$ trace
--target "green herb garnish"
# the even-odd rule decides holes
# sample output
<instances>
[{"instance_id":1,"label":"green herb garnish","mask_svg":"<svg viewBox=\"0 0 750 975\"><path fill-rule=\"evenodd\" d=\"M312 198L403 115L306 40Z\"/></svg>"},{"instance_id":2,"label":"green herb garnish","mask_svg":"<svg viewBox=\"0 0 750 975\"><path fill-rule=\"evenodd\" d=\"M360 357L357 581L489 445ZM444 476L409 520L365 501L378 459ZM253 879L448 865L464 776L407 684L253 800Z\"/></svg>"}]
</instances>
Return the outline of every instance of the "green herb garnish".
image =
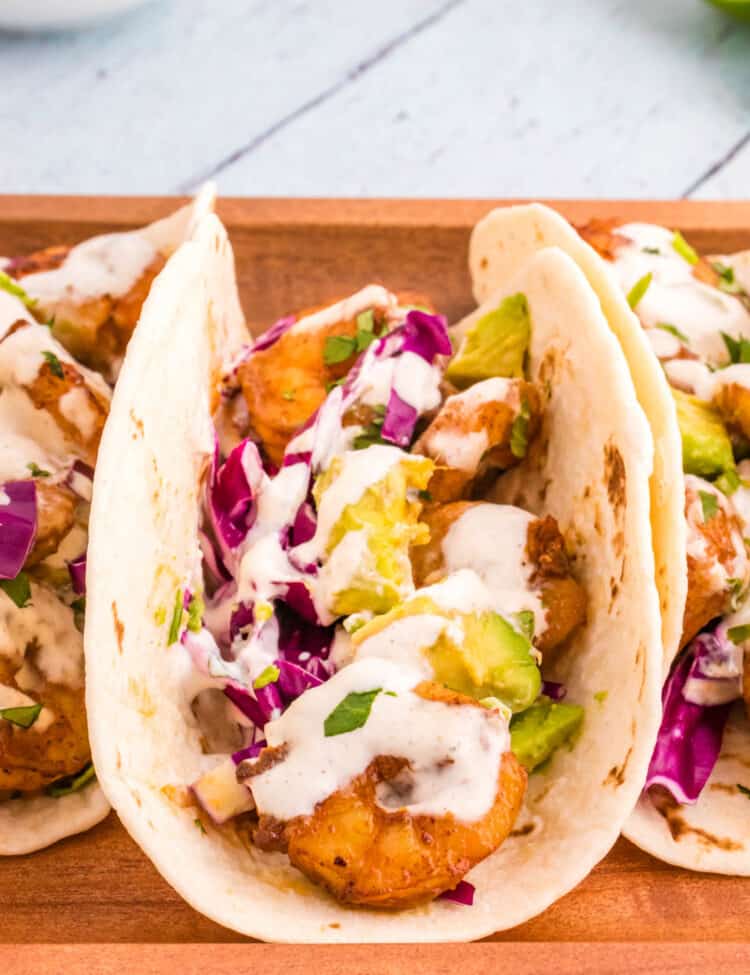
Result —
<instances>
[{"instance_id":1,"label":"green herb garnish","mask_svg":"<svg viewBox=\"0 0 750 975\"><path fill-rule=\"evenodd\" d=\"M20 572L17 576L12 579L4 579L0 580L0 588L8 595L18 608L24 608L29 604L31 597L30 585L28 575L24 572Z\"/></svg>"},{"instance_id":2,"label":"green herb garnish","mask_svg":"<svg viewBox=\"0 0 750 975\"><path fill-rule=\"evenodd\" d=\"M634 311L645 295L653 279L653 274L649 272L637 281L628 294L627 299L629 306Z\"/></svg>"},{"instance_id":3,"label":"green herb garnish","mask_svg":"<svg viewBox=\"0 0 750 975\"><path fill-rule=\"evenodd\" d=\"M53 351L45 350L41 353L49 366L51 371L56 378L64 379L64 373L62 365L57 355Z\"/></svg>"},{"instance_id":4,"label":"green herb garnish","mask_svg":"<svg viewBox=\"0 0 750 975\"><path fill-rule=\"evenodd\" d=\"M601 690L594 693L593 697L597 702L601 704L605 702L608 696L608 690Z\"/></svg>"},{"instance_id":5,"label":"green herb garnish","mask_svg":"<svg viewBox=\"0 0 750 975\"><path fill-rule=\"evenodd\" d=\"M528 424L530 413L528 402L525 398L522 400L520 412L513 421L511 429L510 444L511 453L518 459L523 459L526 455L528 447Z\"/></svg>"},{"instance_id":6,"label":"green herb garnish","mask_svg":"<svg viewBox=\"0 0 750 975\"><path fill-rule=\"evenodd\" d=\"M433 496L429 490L418 490L418 497L420 501L427 503L431 503L433 500Z\"/></svg>"},{"instance_id":7,"label":"green herb garnish","mask_svg":"<svg viewBox=\"0 0 750 975\"><path fill-rule=\"evenodd\" d=\"M351 732L363 726L367 722L375 699L381 692L382 687L362 692L351 692L342 700L326 718L324 722L324 736L329 737Z\"/></svg>"},{"instance_id":8,"label":"green herb garnish","mask_svg":"<svg viewBox=\"0 0 750 975\"><path fill-rule=\"evenodd\" d=\"M18 298L29 309L33 308L37 303L37 299L32 299L18 283L5 272L0 271L0 289Z\"/></svg>"},{"instance_id":9,"label":"green herb garnish","mask_svg":"<svg viewBox=\"0 0 750 975\"><path fill-rule=\"evenodd\" d=\"M168 646L174 644L179 639L183 612L183 592L179 588L176 593L175 602L168 635Z\"/></svg>"},{"instance_id":10,"label":"green herb garnish","mask_svg":"<svg viewBox=\"0 0 750 975\"><path fill-rule=\"evenodd\" d=\"M379 405L373 408L373 412L374 418L370 423L364 426L359 434L355 438L352 445L355 450L364 449L374 444L384 443L381 436L385 415L385 406Z\"/></svg>"},{"instance_id":11,"label":"green herb garnish","mask_svg":"<svg viewBox=\"0 0 750 975\"><path fill-rule=\"evenodd\" d=\"M533 641L535 629L535 617L533 611L529 610L522 610L514 614L517 620L521 631L530 643Z\"/></svg>"},{"instance_id":12,"label":"green herb garnish","mask_svg":"<svg viewBox=\"0 0 750 975\"><path fill-rule=\"evenodd\" d=\"M338 379L330 381L325 384L325 390L327 394L331 392L331 390L345 383L347 377L343 376Z\"/></svg>"},{"instance_id":13,"label":"green herb garnish","mask_svg":"<svg viewBox=\"0 0 750 975\"><path fill-rule=\"evenodd\" d=\"M36 721L43 707L42 703L34 703L36 704L26 706L10 707L0 709L0 717L12 724L25 729L30 728Z\"/></svg>"},{"instance_id":14,"label":"green herb garnish","mask_svg":"<svg viewBox=\"0 0 750 975\"><path fill-rule=\"evenodd\" d=\"M45 478L51 476L49 471L40 468L35 462L31 462L26 465L31 474L35 478Z\"/></svg>"},{"instance_id":15,"label":"green herb garnish","mask_svg":"<svg viewBox=\"0 0 750 975\"><path fill-rule=\"evenodd\" d=\"M205 836L207 832L203 823L200 818L196 817L194 820L195 825L200 831Z\"/></svg>"},{"instance_id":16,"label":"green herb garnish","mask_svg":"<svg viewBox=\"0 0 750 975\"><path fill-rule=\"evenodd\" d=\"M750 624L742 624L728 629L727 634L728 637L735 645L743 643L749 639L750 639Z\"/></svg>"},{"instance_id":17,"label":"green herb garnish","mask_svg":"<svg viewBox=\"0 0 750 975\"><path fill-rule=\"evenodd\" d=\"M675 251L685 260L692 265L698 264L699 256L692 246L688 243L679 231L674 234L672 241L672 245Z\"/></svg>"},{"instance_id":18,"label":"green herb garnish","mask_svg":"<svg viewBox=\"0 0 750 975\"><path fill-rule=\"evenodd\" d=\"M718 500L714 494L706 491L700 490L699 495L701 503L704 523L709 521L718 513Z\"/></svg>"},{"instance_id":19,"label":"green herb garnish","mask_svg":"<svg viewBox=\"0 0 750 975\"><path fill-rule=\"evenodd\" d=\"M54 798L60 798L79 791L89 783L95 780L95 771L93 765L89 763L81 772L76 775L68 777L50 785L46 790L46 794Z\"/></svg>"},{"instance_id":20,"label":"green herb garnish","mask_svg":"<svg viewBox=\"0 0 750 975\"><path fill-rule=\"evenodd\" d=\"M374 331L375 327L374 314L373 309L368 309L358 315L356 320L357 324L356 347L358 352L362 351L368 347L377 337Z\"/></svg>"},{"instance_id":21,"label":"green herb garnish","mask_svg":"<svg viewBox=\"0 0 750 975\"><path fill-rule=\"evenodd\" d=\"M750 362L750 341L744 338L737 340L722 331L721 335L729 354L731 363L733 364Z\"/></svg>"},{"instance_id":22,"label":"green herb garnish","mask_svg":"<svg viewBox=\"0 0 750 975\"><path fill-rule=\"evenodd\" d=\"M683 344L688 345L689 341L686 335L675 326L668 323L657 323L656 327L671 334L680 340Z\"/></svg>"},{"instance_id":23,"label":"green herb garnish","mask_svg":"<svg viewBox=\"0 0 750 975\"><path fill-rule=\"evenodd\" d=\"M275 665L271 664L265 668L257 678L253 681L253 688L259 690L277 681L280 675L280 669Z\"/></svg>"},{"instance_id":24,"label":"green herb garnish","mask_svg":"<svg viewBox=\"0 0 750 975\"><path fill-rule=\"evenodd\" d=\"M728 290L735 287L735 273L732 267L723 264L720 262L716 261L711 263L713 269L722 281L722 287L726 286Z\"/></svg>"},{"instance_id":25,"label":"green herb garnish","mask_svg":"<svg viewBox=\"0 0 750 975\"><path fill-rule=\"evenodd\" d=\"M357 339L346 335L333 335L326 338L323 354L323 360L326 365L334 365L345 361L351 357L357 350Z\"/></svg>"},{"instance_id":26,"label":"green herb garnish","mask_svg":"<svg viewBox=\"0 0 750 975\"><path fill-rule=\"evenodd\" d=\"M657 247L647 246L642 247L642 252L653 255L661 255L661 250Z\"/></svg>"},{"instance_id":27,"label":"green herb garnish","mask_svg":"<svg viewBox=\"0 0 750 975\"><path fill-rule=\"evenodd\" d=\"M750 798L750 788L744 786L744 785L737 783L736 787L740 793Z\"/></svg>"}]
</instances>

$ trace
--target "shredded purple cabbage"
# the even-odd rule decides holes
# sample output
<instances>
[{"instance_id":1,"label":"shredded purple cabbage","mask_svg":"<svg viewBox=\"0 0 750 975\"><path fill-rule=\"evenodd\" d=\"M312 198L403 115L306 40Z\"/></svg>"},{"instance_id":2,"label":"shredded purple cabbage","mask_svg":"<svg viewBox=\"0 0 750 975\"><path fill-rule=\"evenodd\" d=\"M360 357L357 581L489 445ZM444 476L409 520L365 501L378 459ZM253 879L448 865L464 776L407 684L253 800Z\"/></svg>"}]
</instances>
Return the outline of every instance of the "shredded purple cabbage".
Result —
<instances>
[{"instance_id":1,"label":"shredded purple cabbage","mask_svg":"<svg viewBox=\"0 0 750 975\"><path fill-rule=\"evenodd\" d=\"M262 739L244 748L233 753L231 757L235 765L239 765L244 760L257 758L261 752L267 745L266 739Z\"/></svg>"},{"instance_id":2,"label":"shredded purple cabbage","mask_svg":"<svg viewBox=\"0 0 750 975\"><path fill-rule=\"evenodd\" d=\"M454 889L445 891L439 895L439 899L451 901L466 906L472 906L474 901L475 887L470 882L461 880Z\"/></svg>"},{"instance_id":3,"label":"shredded purple cabbage","mask_svg":"<svg viewBox=\"0 0 750 975\"><path fill-rule=\"evenodd\" d=\"M33 546L37 528L37 511L36 488L32 479L5 482L0 489L8 500L0 505L0 579L13 579L19 574Z\"/></svg>"},{"instance_id":4,"label":"shredded purple cabbage","mask_svg":"<svg viewBox=\"0 0 750 975\"><path fill-rule=\"evenodd\" d=\"M447 321L443 316L431 314L414 308L407 314L404 326L403 352L413 352L431 364L438 355L450 356L452 352L451 342L447 330Z\"/></svg>"},{"instance_id":5,"label":"shredded purple cabbage","mask_svg":"<svg viewBox=\"0 0 750 975\"><path fill-rule=\"evenodd\" d=\"M693 662L686 679L682 693L685 701L704 706L712 706L726 703L736 700L742 694L743 649L727 638L725 625L720 624L714 632L701 633L692 642L691 647Z\"/></svg>"},{"instance_id":6,"label":"shredded purple cabbage","mask_svg":"<svg viewBox=\"0 0 750 975\"><path fill-rule=\"evenodd\" d=\"M677 663L664 686L662 694L663 716L648 772L645 788L660 786L665 787L680 804L691 804L696 802L712 771L720 753L724 729L731 709L731 703L709 706L705 706L686 701L683 694L685 684L694 662L693 651L694 641Z\"/></svg>"},{"instance_id":7,"label":"shredded purple cabbage","mask_svg":"<svg viewBox=\"0 0 750 975\"><path fill-rule=\"evenodd\" d=\"M279 659L275 664L279 670L278 686L287 703L290 703L310 688L321 685L325 678L316 675L309 670L289 661Z\"/></svg>"},{"instance_id":8,"label":"shredded purple cabbage","mask_svg":"<svg viewBox=\"0 0 750 975\"><path fill-rule=\"evenodd\" d=\"M541 694L555 701L561 701L566 697L567 689L564 684L550 681L543 681L542 685Z\"/></svg>"},{"instance_id":9,"label":"shredded purple cabbage","mask_svg":"<svg viewBox=\"0 0 750 975\"><path fill-rule=\"evenodd\" d=\"M297 319L296 315L288 315L278 320L272 325L260 336L259 336L250 349L249 353L259 352L271 347L296 323Z\"/></svg>"},{"instance_id":10,"label":"shredded purple cabbage","mask_svg":"<svg viewBox=\"0 0 750 975\"><path fill-rule=\"evenodd\" d=\"M400 397L395 388L392 388L390 394L381 431L381 438L400 447L409 447L419 415L416 409Z\"/></svg>"},{"instance_id":11,"label":"shredded purple cabbage","mask_svg":"<svg viewBox=\"0 0 750 975\"><path fill-rule=\"evenodd\" d=\"M246 439L232 450L222 465L218 465L218 443L216 449L208 495L208 512L215 538L224 557L242 543L253 524L256 515L255 488L250 478L258 479L263 473L262 462L256 446L252 441Z\"/></svg>"},{"instance_id":12,"label":"shredded purple cabbage","mask_svg":"<svg viewBox=\"0 0 750 975\"><path fill-rule=\"evenodd\" d=\"M229 699L257 728L262 729L268 721L272 720L274 713L279 714L283 711L283 703L278 689L274 683L267 684L265 687L255 690L255 697L246 689L232 683L228 683L223 692Z\"/></svg>"},{"instance_id":13,"label":"shredded purple cabbage","mask_svg":"<svg viewBox=\"0 0 750 975\"><path fill-rule=\"evenodd\" d=\"M73 589L77 595L81 595L85 594L86 588L86 554L85 552L67 563Z\"/></svg>"}]
</instances>

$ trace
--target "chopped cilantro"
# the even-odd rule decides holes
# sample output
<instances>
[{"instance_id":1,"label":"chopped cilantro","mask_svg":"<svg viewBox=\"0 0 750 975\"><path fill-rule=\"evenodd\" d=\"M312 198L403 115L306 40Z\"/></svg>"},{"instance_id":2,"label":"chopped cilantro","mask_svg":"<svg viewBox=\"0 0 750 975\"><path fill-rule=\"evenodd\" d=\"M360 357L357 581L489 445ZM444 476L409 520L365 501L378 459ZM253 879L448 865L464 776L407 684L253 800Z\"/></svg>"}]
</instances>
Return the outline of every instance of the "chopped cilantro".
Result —
<instances>
[{"instance_id":1,"label":"chopped cilantro","mask_svg":"<svg viewBox=\"0 0 750 975\"><path fill-rule=\"evenodd\" d=\"M45 478L50 476L50 472L41 468L34 462L31 462L26 465L31 474L35 478Z\"/></svg>"},{"instance_id":2,"label":"chopped cilantro","mask_svg":"<svg viewBox=\"0 0 750 975\"><path fill-rule=\"evenodd\" d=\"M716 496L710 492L699 490L699 495L701 503L704 522L708 522L717 514L719 505Z\"/></svg>"},{"instance_id":3,"label":"chopped cilantro","mask_svg":"<svg viewBox=\"0 0 750 975\"><path fill-rule=\"evenodd\" d=\"M344 335L333 335L326 338L323 355L325 365L334 365L345 361L351 357L355 352L357 348L357 342L356 338Z\"/></svg>"},{"instance_id":4,"label":"chopped cilantro","mask_svg":"<svg viewBox=\"0 0 750 975\"><path fill-rule=\"evenodd\" d=\"M521 631L530 643L533 641L535 629L535 617L533 611L529 610L521 610L515 614L517 620Z\"/></svg>"},{"instance_id":5,"label":"chopped cilantro","mask_svg":"<svg viewBox=\"0 0 750 975\"><path fill-rule=\"evenodd\" d=\"M750 624L742 624L728 629L727 634L728 638L736 645L742 643L750 639Z\"/></svg>"},{"instance_id":6,"label":"chopped cilantro","mask_svg":"<svg viewBox=\"0 0 750 975\"><path fill-rule=\"evenodd\" d=\"M325 391L327 394L331 392L331 390L343 384L346 380L346 375L338 379L327 382L325 386Z\"/></svg>"},{"instance_id":7,"label":"chopped cilantro","mask_svg":"<svg viewBox=\"0 0 750 975\"><path fill-rule=\"evenodd\" d=\"M0 289L18 298L29 309L33 308L37 303L37 299L32 299L18 283L5 272L0 271Z\"/></svg>"},{"instance_id":8,"label":"chopped cilantro","mask_svg":"<svg viewBox=\"0 0 750 975\"><path fill-rule=\"evenodd\" d=\"M661 250L657 247L647 246L642 247L642 252L653 255L661 255Z\"/></svg>"},{"instance_id":9,"label":"chopped cilantro","mask_svg":"<svg viewBox=\"0 0 750 975\"><path fill-rule=\"evenodd\" d=\"M52 374L58 378L63 379L64 377L64 373L62 365L57 355L53 352L45 349L42 354L50 368Z\"/></svg>"},{"instance_id":10,"label":"chopped cilantro","mask_svg":"<svg viewBox=\"0 0 750 975\"><path fill-rule=\"evenodd\" d=\"M195 825L200 831L205 836L207 832L203 823L200 818L196 817L194 820Z\"/></svg>"},{"instance_id":11,"label":"chopped cilantro","mask_svg":"<svg viewBox=\"0 0 750 975\"><path fill-rule=\"evenodd\" d=\"M368 719L375 699L381 692L383 688L376 688L372 690L361 692L350 692L333 710L326 718L324 722L324 731L326 738L350 732L364 726Z\"/></svg>"},{"instance_id":12,"label":"chopped cilantro","mask_svg":"<svg viewBox=\"0 0 750 975\"><path fill-rule=\"evenodd\" d=\"M418 499L426 503L429 503L433 501L433 496L429 490L418 490Z\"/></svg>"},{"instance_id":13,"label":"chopped cilantro","mask_svg":"<svg viewBox=\"0 0 750 975\"><path fill-rule=\"evenodd\" d=\"M280 669L275 665L271 664L265 668L257 678L253 681L253 688L259 690L277 681L280 675Z\"/></svg>"},{"instance_id":14,"label":"chopped cilantro","mask_svg":"<svg viewBox=\"0 0 750 975\"><path fill-rule=\"evenodd\" d=\"M723 285L729 286L731 289L735 284L735 276L734 269L715 260L711 265L713 269L721 279Z\"/></svg>"},{"instance_id":15,"label":"chopped cilantro","mask_svg":"<svg viewBox=\"0 0 750 975\"><path fill-rule=\"evenodd\" d=\"M14 579L0 579L0 588L8 595L18 608L24 608L29 604L31 597L29 578L25 572L20 572Z\"/></svg>"},{"instance_id":16,"label":"chopped cilantro","mask_svg":"<svg viewBox=\"0 0 750 975\"><path fill-rule=\"evenodd\" d=\"M514 457L521 459L525 457L528 447L528 423L530 415L528 402L525 398L522 400L520 412L513 421L511 429L510 444L510 448Z\"/></svg>"},{"instance_id":17,"label":"chopped cilantro","mask_svg":"<svg viewBox=\"0 0 750 975\"><path fill-rule=\"evenodd\" d=\"M699 257L697 253L685 239L679 231L674 234L672 241L673 249L685 260L690 264L694 265L698 263Z\"/></svg>"},{"instance_id":18,"label":"chopped cilantro","mask_svg":"<svg viewBox=\"0 0 750 975\"><path fill-rule=\"evenodd\" d=\"M736 787L740 793L750 798L750 788L747 787L741 784L737 783Z\"/></svg>"},{"instance_id":19,"label":"chopped cilantro","mask_svg":"<svg viewBox=\"0 0 750 975\"><path fill-rule=\"evenodd\" d=\"M183 594L182 590L178 588L176 592L175 601L169 630L167 646L171 646L179 639L183 612Z\"/></svg>"},{"instance_id":20,"label":"chopped cilantro","mask_svg":"<svg viewBox=\"0 0 750 975\"><path fill-rule=\"evenodd\" d=\"M689 341L686 335L675 326L668 323L657 323L656 327L671 334L680 340L683 344L688 345Z\"/></svg>"},{"instance_id":21,"label":"chopped cilantro","mask_svg":"<svg viewBox=\"0 0 750 975\"><path fill-rule=\"evenodd\" d=\"M93 765L89 763L81 772L76 775L67 777L47 787L46 794L54 798L59 798L77 792L90 782L95 781L95 771Z\"/></svg>"},{"instance_id":22,"label":"chopped cilantro","mask_svg":"<svg viewBox=\"0 0 750 975\"><path fill-rule=\"evenodd\" d=\"M631 309L635 310L645 295L653 279L653 274L649 272L637 281L627 295L627 300Z\"/></svg>"},{"instance_id":23,"label":"chopped cilantro","mask_svg":"<svg viewBox=\"0 0 750 975\"><path fill-rule=\"evenodd\" d=\"M732 364L741 363L750 363L750 341L744 338L737 340L722 331L721 335L727 349Z\"/></svg>"},{"instance_id":24,"label":"chopped cilantro","mask_svg":"<svg viewBox=\"0 0 750 975\"><path fill-rule=\"evenodd\" d=\"M355 450L364 449L374 444L383 443L381 433L385 415L385 406L376 406L373 410L374 418L370 423L362 427L361 431L355 438L352 445Z\"/></svg>"},{"instance_id":25,"label":"chopped cilantro","mask_svg":"<svg viewBox=\"0 0 750 975\"><path fill-rule=\"evenodd\" d=\"M603 704L606 700L608 696L608 690L601 690L594 693L593 697L598 703Z\"/></svg>"},{"instance_id":26,"label":"chopped cilantro","mask_svg":"<svg viewBox=\"0 0 750 975\"><path fill-rule=\"evenodd\" d=\"M0 718L4 719L10 723L24 729L30 728L36 721L43 707L41 703L26 706L10 707L0 709Z\"/></svg>"}]
</instances>

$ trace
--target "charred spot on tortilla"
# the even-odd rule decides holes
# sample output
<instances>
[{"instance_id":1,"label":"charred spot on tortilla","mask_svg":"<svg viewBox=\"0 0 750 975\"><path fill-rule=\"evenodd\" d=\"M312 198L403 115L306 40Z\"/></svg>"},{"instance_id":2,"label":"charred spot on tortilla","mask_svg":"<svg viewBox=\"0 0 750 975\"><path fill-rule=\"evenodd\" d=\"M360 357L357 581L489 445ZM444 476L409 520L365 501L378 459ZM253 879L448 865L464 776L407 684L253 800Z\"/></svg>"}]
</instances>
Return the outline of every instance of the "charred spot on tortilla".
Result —
<instances>
[{"instance_id":1,"label":"charred spot on tortilla","mask_svg":"<svg viewBox=\"0 0 750 975\"><path fill-rule=\"evenodd\" d=\"M137 436L144 437L144 428L143 421L138 417L133 409L130 409L129 415L135 430L132 435L135 440Z\"/></svg>"},{"instance_id":2,"label":"charred spot on tortilla","mask_svg":"<svg viewBox=\"0 0 750 975\"><path fill-rule=\"evenodd\" d=\"M620 765L613 766L602 784L606 786L613 785L615 789L623 785L625 778L625 773L633 751L633 745L631 743L623 761Z\"/></svg>"},{"instance_id":3,"label":"charred spot on tortilla","mask_svg":"<svg viewBox=\"0 0 750 975\"><path fill-rule=\"evenodd\" d=\"M728 837L719 837L702 828L693 826L686 821L682 814L683 808L665 788L653 787L649 793L653 806L665 821L673 840L677 842L689 837L694 839L702 846L708 849L717 849L727 852L734 852L744 850L744 845Z\"/></svg>"},{"instance_id":4,"label":"charred spot on tortilla","mask_svg":"<svg viewBox=\"0 0 750 975\"><path fill-rule=\"evenodd\" d=\"M623 459L618 447L609 441L604 447L604 481L607 491L609 502L616 517L626 504L626 473Z\"/></svg>"},{"instance_id":5,"label":"charred spot on tortilla","mask_svg":"<svg viewBox=\"0 0 750 975\"><path fill-rule=\"evenodd\" d=\"M529 822L511 831L510 837L517 838L529 835L534 831L536 825L532 822Z\"/></svg>"},{"instance_id":6,"label":"charred spot on tortilla","mask_svg":"<svg viewBox=\"0 0 750 975\"><path fill-rule=\"evenodd\" d=\"M115 632L119 653L123 654L123 643L125 632L124 625L118 614L117 604L115 600L112 599L111 608Z\"/></svg>"}]
</instances>

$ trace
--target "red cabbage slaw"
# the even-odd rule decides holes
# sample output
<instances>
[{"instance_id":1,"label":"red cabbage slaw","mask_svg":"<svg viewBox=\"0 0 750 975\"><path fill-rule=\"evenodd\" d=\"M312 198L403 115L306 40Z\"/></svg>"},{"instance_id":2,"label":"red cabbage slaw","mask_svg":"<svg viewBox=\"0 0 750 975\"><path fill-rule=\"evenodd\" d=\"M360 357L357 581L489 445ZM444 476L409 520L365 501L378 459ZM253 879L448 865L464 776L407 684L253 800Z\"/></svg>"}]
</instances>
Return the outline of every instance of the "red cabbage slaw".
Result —
<instances>
[{"instance_id":1,"label":"red cabbage slaw","mask_svg":"<svg viewBox=\"0 0 750 975\"><path fill-rule=\"evenodd\" d=\"M735 668L736 651L726 635L726 629L721 623L711 632L699 634L678 660L664 686L662 696L663 716L644 789L660 786L668 790L679 804L693 804L697 801L719 757L724 730L734 701L739 697L741 686L731 671ZM718 697L705 690L707 682L718 682L720 686ZM704 689L702 702L700 688Z\"/></svg>"},{"instance_id":2,"label":"red cabbage slaw","mask_svg":"<svg viewBox=\"0 0 750 975\"><path fill-rule=\"evenodd\" d=\"M36 487L33 480L6 481L0 488L0 579L13 579L20 573L33 546L37 528L37 508Z\"/></svg>"}]
</instances>

